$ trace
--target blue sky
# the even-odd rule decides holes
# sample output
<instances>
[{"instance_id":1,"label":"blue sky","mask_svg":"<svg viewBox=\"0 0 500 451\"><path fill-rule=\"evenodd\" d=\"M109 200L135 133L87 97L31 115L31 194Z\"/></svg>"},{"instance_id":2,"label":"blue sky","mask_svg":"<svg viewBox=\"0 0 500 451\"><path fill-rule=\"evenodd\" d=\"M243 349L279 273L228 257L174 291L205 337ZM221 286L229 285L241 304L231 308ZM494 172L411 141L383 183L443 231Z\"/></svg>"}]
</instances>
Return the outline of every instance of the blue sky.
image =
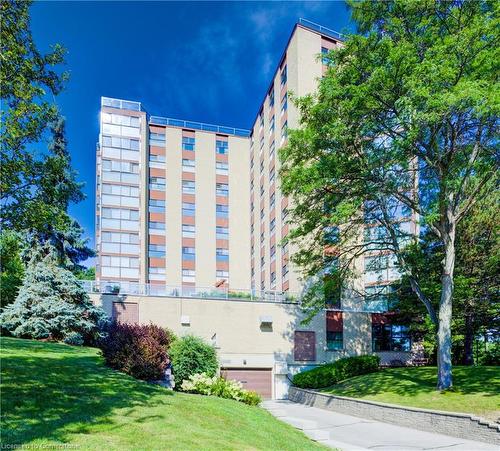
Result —
<instances>
[{"instance_id":1,"label":"blue sky","mask_svg":"<svg viewBox=\"0 0 500 451\"><path fill-rule=\"evenodd\" d=\"M36 1L31 8L32 28L35 41L40 49L47 51L52 43L60 43L68 49L67 68L72 75L67 88L56 100L67 121L67 135L74 168L79 172L79 180L85 182L86 201L71 207L70 212L84 228L92 246L94 242L94 220L95 148L98 132L98 115L100 95L140 101L150 114L245 128L250 127L295 22L302 17L338 31L351 30L348 10L343 2L88 2Z\"/></svg>"}]
</instances>

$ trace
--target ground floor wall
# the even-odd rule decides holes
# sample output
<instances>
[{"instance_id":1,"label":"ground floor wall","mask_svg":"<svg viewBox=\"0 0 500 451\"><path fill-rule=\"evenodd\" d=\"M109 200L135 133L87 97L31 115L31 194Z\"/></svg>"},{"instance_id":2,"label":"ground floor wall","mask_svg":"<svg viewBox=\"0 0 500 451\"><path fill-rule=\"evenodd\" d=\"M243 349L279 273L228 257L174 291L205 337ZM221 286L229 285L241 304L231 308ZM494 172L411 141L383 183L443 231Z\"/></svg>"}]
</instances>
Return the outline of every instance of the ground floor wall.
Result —
<instances>
[{"instance_id":1,"label":"ground floor wall","mask_svg":"<svg viewBox=\"0 0 500 451\"><path fill-rule=\"evenodd\" d=\"M371 314L363 313L344 312L344 336L342 350L328 350L326 336L326 311L321 311L305 324L306 315L298 304L292 304L238 300L116 295L104 295L92 294L93 303L103 307L109 316L122 322L148 324L153 323L169 329L178 336L195 335L214 345L217 350L221 369L231 375L241 376L246 369L248 378L243 377L242 382L260 384L269 379L271 386L263 392L270 393L276 399L286 398L292 376L298 372L313 368L322 363L331 362L343 357L371 353ZM257 371L271 371L270 378ZM384 360L390 360L390 356L384 356Z\"/></svg>"}]
</instances>

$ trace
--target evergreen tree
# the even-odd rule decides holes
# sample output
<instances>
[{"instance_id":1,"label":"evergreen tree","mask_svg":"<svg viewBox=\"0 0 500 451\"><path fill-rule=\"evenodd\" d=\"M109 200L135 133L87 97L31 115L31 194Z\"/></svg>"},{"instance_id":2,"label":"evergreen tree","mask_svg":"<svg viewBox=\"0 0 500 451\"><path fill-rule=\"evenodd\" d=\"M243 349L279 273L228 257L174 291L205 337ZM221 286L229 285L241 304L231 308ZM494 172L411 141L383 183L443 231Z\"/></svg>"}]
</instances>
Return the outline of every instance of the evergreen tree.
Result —
<instances>
[{"instance_id":1,"label":"evergreen tree","mask_svg":"<svg viewBox=\"0 0 500 451\"><path fill-rule=\"evenodd\" d=\"M55 248L48 242L43 245L36 245L31 251L23 282L15 302L6 307L0 317L0 326L14 336L24 338L63 340L72 344L92 343L100 337L100 332L107 322L107 316L102 309L93 305L90 299L72 272L60 266Z\"/></svg>"}]
</instances>

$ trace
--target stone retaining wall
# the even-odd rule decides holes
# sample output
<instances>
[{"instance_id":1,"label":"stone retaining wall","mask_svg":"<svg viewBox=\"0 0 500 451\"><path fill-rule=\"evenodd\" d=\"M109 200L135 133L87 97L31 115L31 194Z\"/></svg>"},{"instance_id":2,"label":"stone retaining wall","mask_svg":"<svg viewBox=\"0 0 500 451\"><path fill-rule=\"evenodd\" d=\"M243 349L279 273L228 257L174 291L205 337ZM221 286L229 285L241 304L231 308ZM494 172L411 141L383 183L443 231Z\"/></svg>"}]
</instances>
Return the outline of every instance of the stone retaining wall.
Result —
<instances>
[{"instance_id":1,"label":"stone retaining wall","mask_svg":"<svg viewBox=\"0 0 500 451\"><path fill-rule=\"evenodd\" d=\"M465 439L481 441L500 446L500 424L489 422L481 418L466 414L437 411L381 403L325 394L313 391L290 387L289 392L289 400L311 406L355 416L399 425L425 431L439 433Z\"/></svg>"}]
</instances>

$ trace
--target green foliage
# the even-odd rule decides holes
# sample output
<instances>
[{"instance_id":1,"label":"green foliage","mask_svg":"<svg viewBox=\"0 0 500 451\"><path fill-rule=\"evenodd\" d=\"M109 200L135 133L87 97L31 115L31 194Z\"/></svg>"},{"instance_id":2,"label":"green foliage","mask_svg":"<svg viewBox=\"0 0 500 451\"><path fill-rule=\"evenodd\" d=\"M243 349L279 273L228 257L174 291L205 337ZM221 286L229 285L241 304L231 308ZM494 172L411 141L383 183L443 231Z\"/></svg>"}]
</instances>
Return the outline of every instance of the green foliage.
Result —
<instances>
[{"instance_id":1,"label":"green foliage","mask_svg":"<svg viewBox=\"0 0 500 451\"><path fill-rule=\"evenodd\" d=\"M48 243L43 246L36 246L31 252L31 257L26 269L24 280L15 302L6 307L0 317L1 328L16 337L42 339L65 340L74 344L79 343L93 343L100 337L102 328L107 322L107 316L101 308L94 306L85 291L70 271L58 265L58 260L54 248Z\"/></svg>"},{"instance_id":2,"label":"green foliage","mask_svg":"<svg viewBox=\"0 0 500 451\"><path fill-rule=\"evenodd\" d=\"M96 279L95 274L95 267L87 267L89 268L84 268L76 270L75 273L76 277L80 280L89 280L93 281Z\"/></svg>"},{"instance_id":3,"label":"green foliage","mask_svg":"<svg viewBox=\"0 0 500 451\"><path fill-rule=\"evenodd\" d=\"M321 365L311 370L305 371L294 375L293 380L294 385L301 388L321 388L330 386L351 377L378 371L380 362L380 357L373 355L360 356L344 358L332 363Z\"/></svg>"},{"instance_id":4,"label":"green foliage","mask_svg":"<svg viewBox=\"0 0 500 451\"><path fill-rule=\"evenodd\" d=\"M229 380L216 376L210 377L203 373L200 374L192 374L189 378L184 380L181 386L181 390L186 392L206 395L210 395L228 399L232 399L238 401L251 405L260 405L261 399L257 393L249 391L243 389L240 382Z\"/></svg>"},{"instance_id":5,"label":"green foliage","mask_svg":"<svg viewBox=\"0 0 500 451\"><path fill-rule=\"evenodd\" d=\"M486 349L482 355L480 361L481 365L489 365L500 366L500 343L496 342Z\"/></svg>"},{"instance_id":6,"label":"green foliage","mask_svg":"<svg viewBox=\"0 0 500 451\"><path fill-rule=\"evenodd\" d=\"M2 228L27 234L24 244L30 249L34 241L41 243L50 241L57 250L62 264L71 268L77 267L78 263L95 254L82 238L83 229L67 213L68 205L83 200L82 184L76 181L76 173L72 168L65 135L65 123L54 102L54 96L60 93L67 78L67 73L58 71L57 67L64 62L65 49L56 44L50 53L44 55L36 48L29 26L29 15L30 1L10 1L1 3L1 26L2 64L0 70L0 93L2 104L0 127L1 138L0 157L0 198L2 202ZM36 143L43 143L50 142L48 149L39 149Z\"/></svg>"},{"instance_id":7,"label":"green foliage","mask_svg":"<svg viewBox=\"0 0 500 451\"><path fill-rule=\"evenodd\" d=\"M0 283L0 304L2 308L13 302L16 298L21 284L24 273L24 266L20 257L19 240L19 235L13 232L3 230L0 234L0 260L1 264Z\"/></svg>"},{"instance_id":8,"label":"green foliage","mask_svg":"<svg viewBox=\"0 0 500 451\"><path fill-rule=\"evenodd\" d=\"M213 377L217 373L218 367L218 361L216 351L214 347L206 343L200 338L190 335L176 339L172 344L170 350L170 354L176 387L180 387L184 380L188 380L190 376L197 374L205 373L209 377Z\"/></svg>"},{"instance_id":9,"label":"green foliage","mask_svg":"<svg viewBox=\"0 0 500 451\"><path fill-rule=\"evenodd\" d=\"M497 188L499 162L498 155L498 119L500 108L498 72L500 60L498 2L482 1L457 2L397 1L378 2L363 0L350 2L354 18L362 34L348 36L344 45L329 53L329 70L320 81L317 93L295 100L300 112L300 128L289 132L289 144L280 150L282 191L293 199L290 221L294 226L288 238L300 249L292 258L308 280L311 296L306 295L307 305L319 309L324 308L324 297L315 296L314 285L322 285L325 277L332 277L348 296L364 293L352 293L352 280L359 276L357 260L369 251L391 252L396 258L400 272L409 278L413 292L426 307L432 322L439 326L439 343L440 389L451 386L451 324L455 239L458 224L468 215L475 202ZM397 210L403 207L421 221L420 231L430 230L445 249L444 258L440 264L439 311L423 293L419 284L423 281L415 273L403 250L408 243L418 246L418 237L401 227ZM327 227L339 227L339 241L330 252L324 252L324 239ZM367 219L382 229L379 237L361 242Z\"/></svg>"},{"instance_id":10,"label":"green foliage","mask_svg":"<svg viewBox=\"0 0 500 451\"><path fill-rule=\"evenodd\" d=\"M106 331L106 336L98 343L101 349L107 365L113 368L126 373L138 379L151 380L163 380L168 363L168 349L173 337L169 331L153 324L146 325L113 323Z\"/></svg>"}]
</instances>

